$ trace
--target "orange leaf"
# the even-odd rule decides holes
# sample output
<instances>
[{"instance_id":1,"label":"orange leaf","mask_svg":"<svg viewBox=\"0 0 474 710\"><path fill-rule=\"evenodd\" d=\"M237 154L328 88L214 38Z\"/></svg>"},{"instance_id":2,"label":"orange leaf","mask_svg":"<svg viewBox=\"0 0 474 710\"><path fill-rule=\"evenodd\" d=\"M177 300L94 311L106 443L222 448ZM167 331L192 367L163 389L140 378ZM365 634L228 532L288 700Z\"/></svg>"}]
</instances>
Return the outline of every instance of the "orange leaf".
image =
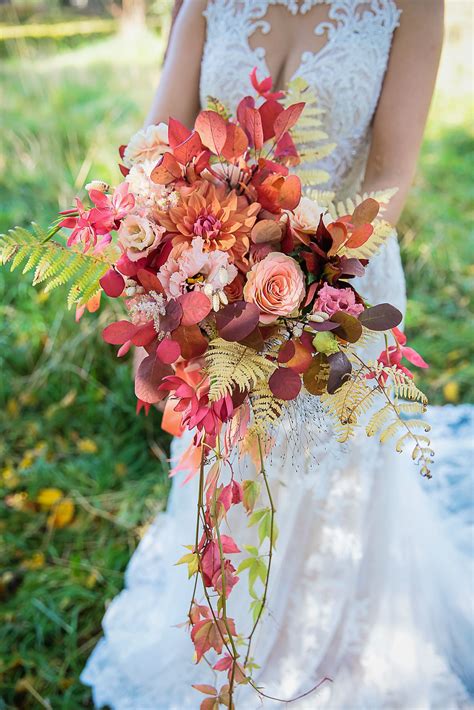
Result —
<instances>
[{"instance_id":1,"label":"orange leaf","mask_svg":"<svg viewBox=\"0 0 474 710\"><path fill-rule=\"evenodd\" d=\"M202 684L193 684L192 687L202 693L209 695L217 695L217 689L214 687L210 685Z\"/></svg>"},{"instance_id":2,"label":"orange leaf","mask_svg":"<svg viewBox=\"0 0 474 710\"><path fill-rule=\"evenodd\" d=\"M228 160L232 160L241 156L248 149L248 139L244 131L238 126L232 123L228 123L226 130L226 140L222 150L222 156Z\"/></svg>"},{"instance_id":3,"label":"orange leaf","mask_svg":"<svg viewBox=\"0 0 474 710\"><path fill-rule=\"evenodd\" d=\"M370 223L377 217L380 207L379 203L374 198L367 198L356 207L352 216L351 222L356 228L366 223Z\"/></svg>"},{"instance_id":4,"label":"orange leaf","mask_svg":"<svg viewBox=\"0 0 474 710\"><path fill-rule=\"evenodd\" d=\"M277 117L274 124L275 136L277 142L281 136L295 125L299 118L305 106L305 102L299 102L301 103L294 104L283 110Z\"/></svg>"},{"instance_id":5,"label":"orange leaf","mask_svg":"<svg viewBox=\"0 0 474 710\"><path fill-rule=\"evenodd\" d=\"M355 229L351 234L346 244L350 248L357 248L361 246L369 239L373 232L373 226L369 223L365 223Z\"/></svg>"},{"instance_id":6,"label":"orange leaf","mask_svg":"<svg viewBox=\"0 0 474 710\"><path fill-rule=\"evenodd\" d=\"M227 125L225 120L219 114L214 111L201 111L196 120L195 124L195 128L199 135L204 145L217 155L220 155L226 142L227 134Z\"/></svg>"},{"instance_id":7,"label":"orange leaf","mask_svg":"<svg viewBox=\"0 0 474 710\"><path fill-rule=\"evenodd\" d=\"M175 157L171 153L166 152L161 160L153 169L150 175L150 178L154 183L166 185L180 178L182 174L180 166Z\"/></svg>"}]
</instances>

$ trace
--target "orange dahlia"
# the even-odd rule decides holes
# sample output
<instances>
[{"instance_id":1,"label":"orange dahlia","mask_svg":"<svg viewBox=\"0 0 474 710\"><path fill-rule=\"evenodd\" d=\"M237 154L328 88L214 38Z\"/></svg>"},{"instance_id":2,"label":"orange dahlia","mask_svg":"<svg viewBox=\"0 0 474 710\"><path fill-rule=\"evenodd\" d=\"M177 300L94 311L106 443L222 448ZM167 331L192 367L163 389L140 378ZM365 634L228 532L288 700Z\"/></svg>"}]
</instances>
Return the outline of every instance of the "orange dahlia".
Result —
<instances>
[{"instance_id":1,"label":"orange dahlia","mask_svg":"<svg viewBox=\"0 0 474 710\"><path fill-rule=\"evenodd\" d=\"M220 250L229 252L231 260L244 268L248 268L246 260L250 244L250 233L260 209L260 203L249 204L245 198L237 195L234 190L227 193L224 188L205 181L199 181L189 192L182 190L179 204L165 212L159 212L158 221L172 236L173 244L188 243L198 236L204 240L204 251Z\"/></svg>"}]
</instances>

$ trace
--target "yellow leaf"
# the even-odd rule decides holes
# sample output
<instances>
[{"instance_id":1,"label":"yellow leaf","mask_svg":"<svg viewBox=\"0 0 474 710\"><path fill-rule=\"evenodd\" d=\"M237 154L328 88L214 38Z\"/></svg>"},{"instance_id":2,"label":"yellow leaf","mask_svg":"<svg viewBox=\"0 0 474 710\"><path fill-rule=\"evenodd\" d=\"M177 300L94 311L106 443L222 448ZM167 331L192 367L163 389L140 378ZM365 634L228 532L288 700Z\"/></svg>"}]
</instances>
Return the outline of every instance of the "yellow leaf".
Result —
<instances>
[{"instance_id":1,"label":"yellow leaf","mask_svg":"<svg viewBox=\"0 0 474 710\"><path fill-rule=\"evenodd\" d=\"M127 466L122 462L117 462L115 465L115 474L120 477L122 477L126 475L127 471Z\"/></svg>"},{"instance_id":2,"label":"yellow leaf","mask_svg":"<svg viewBox=\"0 0 474 710\"><path fill-rule=\"evenodd\" d=\"M80 452L86 454L93 454L97 453L98 449L96 442L89 438L84 439L79 439L77 443L77 447Z\"/></svg>"},{"instance_id":3,"label":"yellow leaf","mask_svg":"<svg viewBox=\"0 0 474 710\"><path fill-rule=\"evenodd\" d=\"M3 484L7 488L14 488L19 485L20 479L15 472L12 466L8 464L1 472L1 479Z\"/></svg>"},{"instance_id":4,"label":"yellow leaf","mask_svg":"<svg viewBox=\"0 0 474 710\"><path fill-rule=\"evenodd\" d=\"M449 402L457 403L459 400L459 387L458 382L452 381L445 384L443 388L443 392L445 399Z\"/></svg>"},{"instance_id":5,"label":"yellow leaf","mask_svg":"<svg viewBox=\"0 0 474 710\"><path fill-rule=\"evenodd\" d=\"M55 506L48 517L47 522L49 528L63 528L69 525L73 519L75 510L73 502L69 499L64 499Z\"/></svg>"},{"instance_id":6,"label":"yellow leaf","mask_svg":"<svg viewBox=\"0 0 474 710\"><path fill-rule=\"evenodd\" d=\"M63 497L63 493L60 489L56 488L45 488L41 489L36 498L36 502L44 509L46 510L57 504Z\"/></svg>"},{"instance_id":7,"label":"yellow leaf","mask_svg":"<svg viewBox=\"0 0 474 710\"><path fill-rule=\"evenodd\" d=\"M34 461L34 457L31 452L26 452L19 464L19 469L21 470L25 469L30 468Z\"/></svg>"},{"instance_id":8,"label":"yellow leaf","mask_svg":"<svg viewBox=\"0 0 474 710\"><path fill-rule=\"evenodd\" d=\"M24 559L21 564L21 568L28 570L37 570L43 568L45 564L45 556L43 552L37 552L30 558Z\"/></svg>"},{"instance_id":9,"label":"yellow leaf","mask_svg":"<svg viewBox=\"0 0 474 710\"><path fill-rule=\"evenodd\" d=\"M12 418L16 418L18 416L20 409L19 405L17 400L13 398L10 398L7 402L6 408L8 416Z\"/></svg>"}]
</instances>

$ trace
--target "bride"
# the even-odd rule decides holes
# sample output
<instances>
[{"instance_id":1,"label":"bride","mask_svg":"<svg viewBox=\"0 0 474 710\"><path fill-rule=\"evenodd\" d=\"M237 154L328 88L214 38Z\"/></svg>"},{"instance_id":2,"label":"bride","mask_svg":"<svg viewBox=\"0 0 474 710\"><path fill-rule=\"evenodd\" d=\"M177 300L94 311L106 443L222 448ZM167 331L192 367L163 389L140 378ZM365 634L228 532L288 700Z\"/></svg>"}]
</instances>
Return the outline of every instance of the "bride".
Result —
<instances>
[{"instance_id":1,"label":"bride","mask_svg":"<svg viewBox=\"0 0 474 710\"><path fill-rule=\"evenodd\" d=\"M313 399L302 396L280 425L268 465L281 530L274 561L267 611L255 644L256 680L267 696L286 700L305 695L293 703L297 708L366 709L470 708L469 691L474 691L474 669L470 660L474 639L469 624L472 606L465 528L424 490L433 484L419 477L412 463L362 435L344 449L323 430ZM209 95L218 97L231 109L251 90L249 75L254 66L260 79L271 74L280 89L294 76L302 76L316 92L325 111L326 131L337 146L322 166L331 174L330 188L340 196L398 186L385 216L396 225L410 186L434 84L442 40L443 0L184 0L174 25L159 88L148 120L153 124L173 116L190 126ZM184 620L191 592L182 567L173 566L193 534L195 496L194 481L184 486L175 477L166 514L160 515L143 539L128 568L125 589L109 606L103 622L105 635L89 660L81 680L92 686L96 705L123 710L184 710L198 707L203 698L190 684L213 681L211 670L193 663L193 648L186 631L175 627ZM404 279L395 235L369 267L369 275L358 285L368 302L386 301L405 309ZM280 707L280 701L259 697L251 687L241 686L236 696L237 708ZM248 600L240 591L230 615L246 624ZM241 543L246 541L245 523L231 521L232 535ZM177 458L188 443L187 436L173 442L172 455ZM325 677L331 678L314 693L305 693Z\"/></svg>"}]
</instances>

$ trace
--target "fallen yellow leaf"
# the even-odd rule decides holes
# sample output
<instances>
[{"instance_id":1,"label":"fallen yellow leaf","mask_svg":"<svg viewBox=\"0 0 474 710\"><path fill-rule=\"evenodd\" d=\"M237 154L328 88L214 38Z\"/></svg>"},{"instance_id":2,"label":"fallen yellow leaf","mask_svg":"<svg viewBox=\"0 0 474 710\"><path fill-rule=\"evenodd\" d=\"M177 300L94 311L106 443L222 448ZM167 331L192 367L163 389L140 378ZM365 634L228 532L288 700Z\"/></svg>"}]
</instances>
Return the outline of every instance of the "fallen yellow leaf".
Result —
<instances>
[{"instance_id":1,"label":"fallen yellow leaf","mask_svg":"<svg viewBox=\"0 0 474 710\"><path fill-rule=\"evenodd\" d=\"M60 489L56 488L45 488L41 489L36 498L36 502L44 509L46 510L57 504L63 497L63 493Z\"/></svg>"},{"instance_id":2,"label":"fallen yellow leaf","mask_svg":"<svg viewBox=\"0 0 474 710\"><path fill-rule=\"evenodd\" d=\"M19 485L20 479L14 470L13 466L7 465L1 472L1 479L3 484L7 488L14 488Z\"/></svg>"},{"instance_id":3,"label":"fallen yellow leaf","mask_svg":"<svg viewBox=\"0 0 474 710\"><path fill-rule=\"evenodd\" d=\"M24 559L21 564L21 568L28 570L37 570L43 568L45 564L45 556L43 552L37 552L30 558Z\"/></svg>"},{"instance_id":4,"label":"fallen yellow leaf","mask_svg":"<svg viewBox=\"0 0 474 710\"><path fill-rule=\"evenodd\" d=\"M98 451L98 447L95 441L91 439L85 438L87 439L78 439L77 446L78 450L82 453L89 454L93 454Z\"/></svg>"},{"instance_id":5,"label":"fallen yellow leaf","mask_svg":"<svg viewBox=\"0 0 474 710\"><path fill-rule=\"evenodd\" d=\"M459 384L455 381L450 381L444 385L443 389L443 393L445 398L448 402L452 402L455 403L459 401Z\"/></svg>"},{"instance_id":6,"label":"fallen yellow leaf","mask_svg":"<svg viewBox=\"0 0 474 710\"><path fill-rule=\"evenodd\" d=\"M65 499L55 505L47 519L48 528L63 528L69 525L73 519L75 510L73 502L69 499Z\"/></svg>"}]
</instances>

